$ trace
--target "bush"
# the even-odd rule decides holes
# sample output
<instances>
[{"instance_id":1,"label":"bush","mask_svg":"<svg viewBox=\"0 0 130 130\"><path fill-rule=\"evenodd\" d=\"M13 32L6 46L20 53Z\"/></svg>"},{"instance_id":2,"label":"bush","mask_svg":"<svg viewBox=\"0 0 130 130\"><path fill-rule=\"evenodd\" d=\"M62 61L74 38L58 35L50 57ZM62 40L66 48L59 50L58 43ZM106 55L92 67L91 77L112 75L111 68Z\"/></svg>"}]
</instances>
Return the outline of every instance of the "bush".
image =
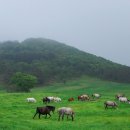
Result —
<instances>
[{"instance_id":1,"label":"bush","mask_svg":"<svg viewBox=\"0 0 130 130\"><path fill-rule=\"evenodd\" d=\"M37 77L29 74L18 72L16 72L11 79L11 84L13 85L12 88L14 91L25 92L30 92L30 89L34 87L34 86L37 82Z\"/></svg>"}]
</instances>

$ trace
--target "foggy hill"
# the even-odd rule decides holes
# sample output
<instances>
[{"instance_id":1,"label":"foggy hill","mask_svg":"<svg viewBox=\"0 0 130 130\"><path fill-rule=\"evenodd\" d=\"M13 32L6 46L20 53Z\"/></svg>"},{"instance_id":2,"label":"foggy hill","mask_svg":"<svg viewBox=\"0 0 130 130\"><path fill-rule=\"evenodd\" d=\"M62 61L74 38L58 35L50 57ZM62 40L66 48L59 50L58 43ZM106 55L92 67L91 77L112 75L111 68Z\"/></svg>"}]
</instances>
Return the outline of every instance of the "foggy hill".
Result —
<instances>
[{"instance_id":1,"label":"foggy hill","mask_svg":"<svg viewBox=\"0 0 130 130\"><path fill-rule=\"evenodd\" d=\"M86 75L97 77L103 79L119 82L130 82L130 67L114 63L101 57L98 57L92 54L87 53L70 46L67 45L53 40L40 38L29 38L31 39L27 39L22 42L14 41L8 41L0 43L0 81L5 83L9 83L11 76L16 72L23 72L27 73L32 74L38 77L39 84L43 84L47 82L54 81L65 81L65 80Z\"/></svg>"}]
</instances>

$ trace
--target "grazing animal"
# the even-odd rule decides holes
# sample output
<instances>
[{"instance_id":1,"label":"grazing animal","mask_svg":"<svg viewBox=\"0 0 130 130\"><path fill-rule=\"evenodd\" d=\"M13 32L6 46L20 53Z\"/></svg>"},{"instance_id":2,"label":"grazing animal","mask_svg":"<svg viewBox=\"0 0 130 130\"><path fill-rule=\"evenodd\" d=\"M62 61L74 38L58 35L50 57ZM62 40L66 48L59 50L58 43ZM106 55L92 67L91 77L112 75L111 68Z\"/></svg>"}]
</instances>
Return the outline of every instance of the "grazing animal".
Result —
<instances>
[{"instance_id":1,"label":"grazing animal","mask_svg":"<svg viewBox=\"0 0 130 130\"><path fill-rule=\"evenodd\" d=\"M90 100L90 97L89 96L84 94L85 95L82 95L78 96L78 100L85 101L86 100Z\"/></svg>"},{"instance_id":2,"label":"grazing animal","mask_svg":"<svg viewBox=\"0 0 130 130\"><path fill-rule=\"evenodd\" d=\"M28 103L31 102L32 103L36 103L36 99L32 97L33 98L28 98L26 99Z\"/></svg>"},{"instance_id":3,"label":"grazing animal","mask_svg":"<svg viewBox=\"0 0 130 130\"><path fill-rule=\"evenodd\" d=\"M50 99L47 97L46 97L42 99L44 104L45 103L47 103L45 104L50 103Z\"/></svg>"},{"instance_id":4,"label":"grazing animal","mask_svg":"<svg viewBox=\"0 0 130 130\"><path fill-rule=\"evenodd\" d=\"M117 99L119 99L119 97L124 97L126 95L122 94L118 93L120 94L116 94L115 97Z\"/></svg>"},{"instance_id":5,"label":"grazing animal","mask_svg":"<svg viewBox=\"0 0 130 130\"><path fill-rule=\"evenodd\" d=\"M47 114L51 117L50 111L52 111L47 107L37 107L36 109L36 113L34 114L33 118L33 120L38 113L39 115L39 120L41 115L46 115L45 118L47 118Z\"/></svg>"},{"instance_id":6,"label":"grazing animal","mask_svg":"<svg viewBox=\"0 0 130 130\"><path fill-rule=\"evenodd\" d=\"M94 98L98 98L97 99L101 97L101 95L96 93L92 94L93 99Z\"/></svg>"},{"instance_id":7,"label":"grazing animal","mask_svg":"<svg viewBox=\"0 0 130 130\"><path fill-rule=\"evenodd\" d=\"M119 101L122 102L127 102L128 99L125 97L119 97Z\"/></svg>"},{"instance_id":8,"label":"grazing animal","mask_svg":"<svg viewBox=\"0 0 130 130\"><path fill-rule=\"evenodd\" d=\"M62 99L58 97L54 97L54 102L60 102L61 100Z\"/></svg>"},{"instance_id":9,"label":"grazing animal","mask_svg":"<svg viewBox=\"0 0 130 130\"><path fill-rule=\"evenodd\" d=\"M51 103L52 102L54 101L54 97L48 97L46 98L50 99Z\"/></svg>"},{"instance_id":10,"label":"grazing animal","mask_svg":"<svg viewBox=\"0 0 130 130\"><path fill-rule=\"evenodd\" d=\"M81 96L78 96L78 100L82 99L81 98Z\"/></svg>"},{"instance_id":11,"label":"grazing animal","mask_svg":"<svg viewBox=\"0 0 130 130\"><path fill-rule=\"evenodd\" d=\"M74 98L72 97L68 99L69 102L74 101Z\"/></svg>"},{"instance_id":12,"label":"grazing animal","mask_svg":"<svg viewBox=\"0 0 130 130\"><path fill-rule=\"evenodd\" d=\"M110 107L116 108L118 106L116 102L112 101L107 101L105 102L104 103L105 109L109 107L107 106L112 106Z\"/></svg>"},{"instance_id":13,"label":"grazing animal","mask_svg":"<svg viewBox=\"0 0 130 130\"><path fill-rule=\"evenodd\" d=\"M62 115L62 121L64 119L64 115L67 115L67 119L68 121L68 116L71 116L73 122L74 118L74 110L73 112L72 108L66 107L62 107L58 109L59 118L58 119L60 122L60 118Z\"/></svg>"},{"instance_id":14,"label":"grazing animal","mask_svg":"<svg viewBox=\"0 0 130 130\"><path fill-rule=\"evenodd\" d=\"M53 112L54 115L55 107L54 106L46 106L49 110Z\"/></svg>"}]
</instances>

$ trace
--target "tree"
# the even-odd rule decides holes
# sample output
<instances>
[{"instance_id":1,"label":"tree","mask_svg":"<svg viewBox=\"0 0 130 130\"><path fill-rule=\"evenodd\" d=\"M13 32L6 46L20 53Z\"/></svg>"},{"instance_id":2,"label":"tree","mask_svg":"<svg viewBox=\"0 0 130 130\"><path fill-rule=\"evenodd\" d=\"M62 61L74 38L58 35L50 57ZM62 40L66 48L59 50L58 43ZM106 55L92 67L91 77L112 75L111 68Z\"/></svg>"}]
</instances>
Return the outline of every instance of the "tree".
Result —
<instances>
[{"instance_id":1,"label":"tree","mask_svg":"<svg viewBox=\"0 0 130 130\"><path fill-rule=\"evenodd\" d=\"M20 72L16 72L11 79L11 83L16 86L14 86L14 87L16 91L29 92L31 88L35 87L34 86L37 82L37 77L32 75Z\"/></svg>"}]
</instances>

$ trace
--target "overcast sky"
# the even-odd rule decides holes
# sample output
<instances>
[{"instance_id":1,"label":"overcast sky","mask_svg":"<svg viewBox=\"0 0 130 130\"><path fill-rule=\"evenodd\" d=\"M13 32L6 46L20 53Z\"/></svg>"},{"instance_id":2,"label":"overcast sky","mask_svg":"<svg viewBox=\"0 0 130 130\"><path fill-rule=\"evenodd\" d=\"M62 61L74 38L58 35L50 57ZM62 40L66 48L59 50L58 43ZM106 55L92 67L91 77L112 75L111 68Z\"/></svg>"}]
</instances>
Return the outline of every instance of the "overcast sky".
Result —
<instances>
[{"instance_id":1,"label":"overcast sky","mask_svg":"<svg viewBox=\"0 0 130 130\"><path fill-rule=\"evenodd\" d=\"M13 40L17 40L22 41L27 38L34 37L39 37L48 38L62 42L75 47L92 54L103 57L112 61L126 65L130 66L130 0L0 0L0 41Z\"/></svg>"}]
</instances>

